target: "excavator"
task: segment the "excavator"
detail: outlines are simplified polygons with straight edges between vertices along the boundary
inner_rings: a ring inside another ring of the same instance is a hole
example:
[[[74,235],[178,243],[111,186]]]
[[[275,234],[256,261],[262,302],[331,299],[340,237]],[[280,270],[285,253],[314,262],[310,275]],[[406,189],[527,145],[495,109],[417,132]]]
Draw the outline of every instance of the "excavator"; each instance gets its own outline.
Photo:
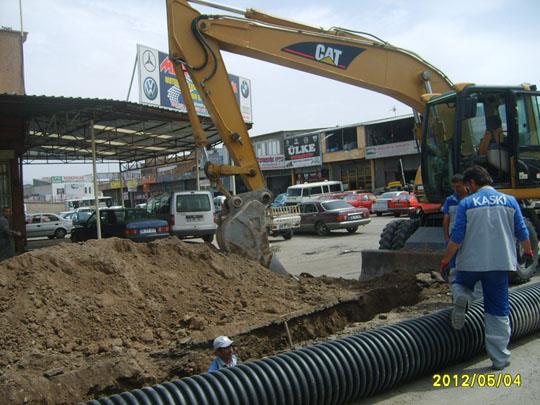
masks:
[[[181,92],[185,95],[191,94],[184,73],[189,73],[235,165],[217,165],[207,162],[205,168],[208,177],[219,187],[220,176],[239,175],[250,191],[237,195],[227,195],[226,214],[216,236],[220,248],[256,260],[275,271],[286,272],[270,251],[265,224],[265,211],[272,198],[258,164],[248,132],[229,82],[221,51],[226,51],[332,79],[387,95],[413,108],[416,124],[416,136],[421,148],[421,179],[424,197],[428,202],[441,203],[451,192],[451,177],[473,165],[482,165],[491,173],[496,189],[516,197],[527,220],[535,255],[534,262],[527,261],[518,249],[520,267],[515,277],[524,282],[535,272],[538,261],[538,235],[540,220],[535,211],[534,201],[540,199],[540,94],[534,85],[524,84],[516,86],[482,86],[471,83],[454,83],[440,70],[413,52],[393,45],[371,34],[338,27],[326,29],[281,18],[253,9],[243,10],[202,0],[166,0],[169,38],[169,56],[175,67]],[[390,223],[381,234],[381,250],[376,251],[366,262],[391,266],[402,259],[398,254],[392,262],[392,254],[407,248],[406,243],[409,239],[426,251],[430,251],[435,233],[441,236],[442,216],[438,213]],[[208,144],[190,96],[184,98],[198,148],[204,152]],[[189,4],[195,3],[221,10],[228,14],[202,14]],[[485,137],[496,129],[500,135],[490,141],[486,152]]]

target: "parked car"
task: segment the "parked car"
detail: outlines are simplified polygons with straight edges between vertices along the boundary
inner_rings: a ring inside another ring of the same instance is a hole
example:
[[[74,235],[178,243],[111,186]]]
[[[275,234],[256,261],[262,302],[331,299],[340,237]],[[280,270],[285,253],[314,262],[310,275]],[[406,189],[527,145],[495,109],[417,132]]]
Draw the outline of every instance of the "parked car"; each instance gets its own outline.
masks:
[[[300,204],[301,225],[298,231],[314,231],[321,236],[328,235],[331,230],[340,229],[345,229],[350,233],[355,233],[359,227],[367,224],[371,221],[369,211],[364,208],[354,208],[342,200],[328,200],[324,201],[309,201]]]
[[[424,203],[420,202],[415,194],[407,192],[399,195],[388,202],[388,210],[392,213],[397,217],[401,216],[403,214],[410,216],[418,215],[422,213],[432,213],[440,211],[441,204],[431,203]]]
[[[386,192],[377,197],[376,201],[372,207],[373,212],[378,216],[382,215],[389,212],[388,209],[388,202],[401,194],[408,193],[404,191],[389,191],[391,192]]]
[[[271,205],[272,208],[281,207],[286,205],[287,201],[287,193],[282,193],[277,195]]]
[[[99,210],[101,227],[102,238],[116,237],[129,239],[135,241],[148,241],[169,236],[169,227],[167,221],[152,217],[146,210],[135,208],[104,208]],[[97,238],[97,230],[96,215],[94,211],[87,220],[79,223],[71,232],[71,238],[72,242],[79,242]]]
[[[212,242],[217,228],[214,203],[211,192],[205,191],[184,191],[182,192],[176,192],[171,195],[167,194],[150,198],[147,203],[147,211],[153,214],[157,217],[169,221],[170,233],[182,238],[187,237],[200,237],[206,242]]]
[[[72,221],[64,219],[55,214],[49,213],[37,213],[26,216],[26,233],[28,238],[39,237],[47,237],[51,239],[55,238],[62,239],[69,233],[70,233],[73,227]]]
[[[73,220],[77,217],[77,213],[74,209],[73,211],[69,211],[61,212],[57,215],[60,216],[62,218],[73,222]]]
[[[373,193],[357,192],[352,192],[343,196],[343,200],[354,207],[358,208],[362,207],[368,209],[371,213],[373,205],[377,199]]]

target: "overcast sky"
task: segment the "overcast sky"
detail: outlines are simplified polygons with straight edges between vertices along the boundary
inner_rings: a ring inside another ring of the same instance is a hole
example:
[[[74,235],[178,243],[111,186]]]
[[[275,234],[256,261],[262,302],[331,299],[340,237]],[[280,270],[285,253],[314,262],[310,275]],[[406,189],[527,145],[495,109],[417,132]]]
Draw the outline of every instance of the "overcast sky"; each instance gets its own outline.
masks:
[[[253,7],[273,14],[324,27],[339,26],[372,33],[395,45],[414,51],[446,73],[453,82],[473,82],[481,84],[518,84],[525,82],[540,84],[539,24],[540,2],[533,0],[473,0],[433,1],[395,0],[331,1],[309,0],[270,1],[248,0],[219,0],[218,2],[241,8]],[[26,87],[27,94],[126,99],[137,43],[168,51],[165,0],[22,0],[24,30],[30,33],[24,46]],[[386,96],[326,79],[235,55],[224,54],[229,72],[252,79],[253,135],[285,129],[296,129],[342,125],[410,113],[410,108]],[[90,166],[25,166],[25,183],[41,176],[90,173]],[[0,25],[19,29],[19,0],[0,0]],[[137,101],[138,89],[136,85],[129,100]],[[116,170],[116,165],[104,165],[100,170]],[[196,6],[201,11],[209,13],[218,12]]]

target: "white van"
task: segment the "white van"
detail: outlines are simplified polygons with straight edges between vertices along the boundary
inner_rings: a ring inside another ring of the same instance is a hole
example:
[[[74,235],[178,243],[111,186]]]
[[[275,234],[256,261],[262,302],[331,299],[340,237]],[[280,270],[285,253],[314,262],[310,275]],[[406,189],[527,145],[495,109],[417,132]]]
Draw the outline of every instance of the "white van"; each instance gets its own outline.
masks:
[[[175,192],[171,195],[166,194],[158,197],[150,198],[147,203],[147,211],[156,214],[156,216],[168,220],[171,234],[181,237],[200,237],[206,242],[212,242],[217,228],[217,225],[214,220],[215,209],[211,192],[206,191],[185,191],[181,192]]]
[[[341,181],[327,181],[300,184],[288,187],[287,192],[287,205],[295,204],[314,199],[326,194],[343,192],[343,185]]]

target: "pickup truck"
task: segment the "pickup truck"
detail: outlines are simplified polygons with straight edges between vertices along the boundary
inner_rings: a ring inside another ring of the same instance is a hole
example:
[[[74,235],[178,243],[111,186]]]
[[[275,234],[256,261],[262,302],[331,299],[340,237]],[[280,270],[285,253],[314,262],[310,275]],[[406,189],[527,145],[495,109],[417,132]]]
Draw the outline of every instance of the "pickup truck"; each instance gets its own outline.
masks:
[[[284,240],[292,239],[294,229],[299,228],[301,223],[301,218],[298,205],[290,205],[292,206],[273,207],[269,207],[267,211],[267,230],[269,235],[274,236],[283,236]]]

